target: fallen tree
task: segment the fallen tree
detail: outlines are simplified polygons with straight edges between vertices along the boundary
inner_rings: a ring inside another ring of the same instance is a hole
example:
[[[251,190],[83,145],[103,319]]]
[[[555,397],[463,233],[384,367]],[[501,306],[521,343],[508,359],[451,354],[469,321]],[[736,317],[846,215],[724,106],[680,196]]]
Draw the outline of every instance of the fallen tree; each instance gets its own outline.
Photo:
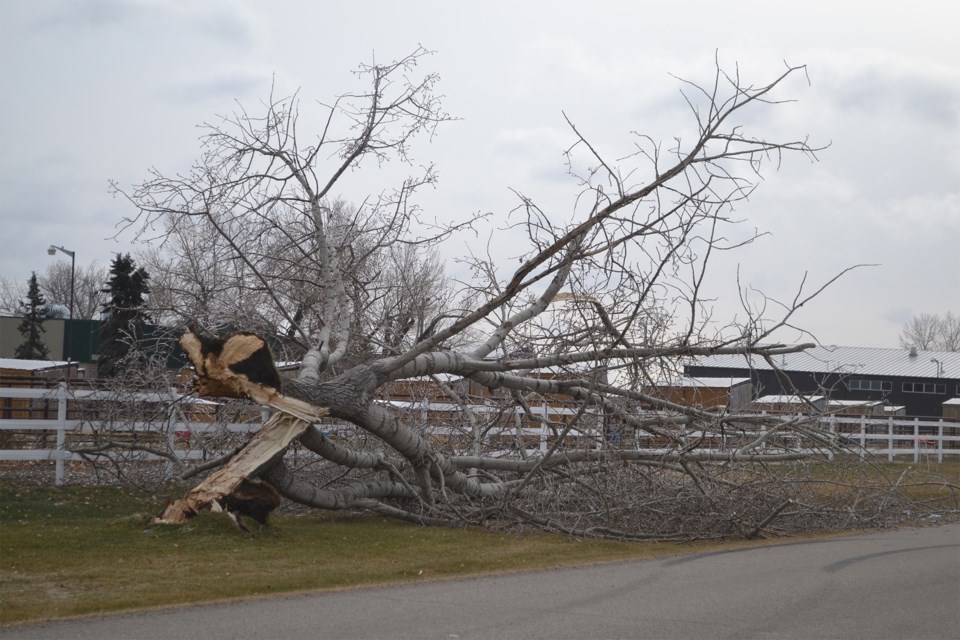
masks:
[[[775,305],[745,303],[741,321],[717,326],[702,292],[713,254],[753,241],[725,239],[735,223],[730,214],[754,189],[764,163],[794,153],[814,159],[816,150],[804,137],[770,140],[745,131],[754,110],[775,108],[779,86],[805,69],[790,66],[768,84],[752,85],[718,67],[708,85],[683,84],[694,126],[692,137],[666,146],[637,133],[616,162],[568,119],[572,144],[566,155],[569,173],[582,189],[569,221],[521,194],[509,225],[528,242],[515,270],[505,271],[502,257],[471,255],[461,259],[473,277],[443,297],[421,295],[436,276],[409,278],[415,268],[387,269],[384,264],[417,264],[416,251],[436,247],[464,228],[478,229],[485,216],[447,223],[425,220],[413,201],[417,190],[437,180],[430,166],[348,209],[337,191],[344,176],[394,157],[414,170],[414,141],[448,119],[434,90],[436,75],[415,76],[424,50],[396,62],[362,68],[370,89],[338,98],[328,109],[323,130],[311,139],[298,130],[298,100],[270,98],[261,117],[242,111],[207,127],[202,159],[188,176],[154,175],[126,194],[140,213],[126,222],[145,233],[159,224],[168,236],[213,238],[218,252],[215,264],[231,263],[230,298],[203,297],[203,316],[184,319],[202,325],[224,317],[262,331],[299,356],[299,372],[281,388],[262,339],[243,333],[220,342],[192,332],[183,338],[205,395],[241,394],[278,410],[250,444],[174,506],[164,521],[222,504],[243,479],[260,477],[288,499],[315,508],[364,510],[428,525],[532,526],[574,534],[640,539],[680,539],[734,535],[748,537],[814,528],[877,525],[897,516],[889,492],[859,484],[853,500],[796,475],[798,460],[833,460],[843,453],[834,435],[818,429],[811,415],[787,420],[680,404],[664,393],[665,381],[681,372],[684,359],[715,353],[767,360],[813,346],[776,344],[771,336],[827,286],[794,295],[774,318],[759,312]],[[293,440],[314,456],[298,467],[282,454]],[[182,242],[176,260],[203,265],[204,255]],[[415,248],[400,263],[397,247]]]

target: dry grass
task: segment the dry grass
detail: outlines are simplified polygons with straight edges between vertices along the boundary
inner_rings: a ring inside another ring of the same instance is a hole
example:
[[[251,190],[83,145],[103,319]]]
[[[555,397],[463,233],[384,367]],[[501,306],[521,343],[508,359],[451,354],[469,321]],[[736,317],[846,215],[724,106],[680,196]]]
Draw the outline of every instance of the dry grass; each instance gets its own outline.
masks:
[[[805,476],[812,482],[820,482],[822,491],[847,489],[854,486],[881,491],[894,489],[909,499],[929,503],[931,508],[956,509],[960,506],[957,501],[960,488],[960,462],[952,461],[939,464],[922,461],[918,463],[897,463],[885,462],[832,464],[823,462],[794,466],[794,479]]]

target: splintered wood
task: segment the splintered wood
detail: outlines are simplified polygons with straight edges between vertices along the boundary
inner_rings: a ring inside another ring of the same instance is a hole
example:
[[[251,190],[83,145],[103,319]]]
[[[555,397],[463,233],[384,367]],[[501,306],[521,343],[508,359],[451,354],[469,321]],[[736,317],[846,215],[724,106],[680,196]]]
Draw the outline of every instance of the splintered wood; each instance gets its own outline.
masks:
[[[196,369],[196,385],[200,396],[244,397],[311,422],[327,415],[327,411],[296,399],[283,396],[280,392],[280,378],[267,345],[263,339],[253,334],[243,333],[234,334],[225,340],[205,338],[189,331],[179,342]]]
[[[183,498],[168,505],[160,516],[151,520],[151,524],[168,524],[183,523],[203,510],[222,511],[224,498],[233,492],[243,480],[255,478],[260,470],[276,457],[282,455],[288,446],[315,422],[327,415],[328,410],[281,394],[279,378],[268,347],[261,337],[251,334],[235,334],[224,340],[206,338],[189,331],[179,341],[196,369],[198,393],[202,396],[246,397],[256,402],[270,406],[278,411],[265,423],[261,429],[231,460],[193,489]]]

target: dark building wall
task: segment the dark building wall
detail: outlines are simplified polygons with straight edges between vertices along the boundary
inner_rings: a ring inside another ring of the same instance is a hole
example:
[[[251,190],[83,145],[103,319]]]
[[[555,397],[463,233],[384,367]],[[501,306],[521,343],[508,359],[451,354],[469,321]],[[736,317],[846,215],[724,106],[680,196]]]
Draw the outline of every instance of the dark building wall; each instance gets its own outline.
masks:
[[[56,319],[44,320],[45,332],[42,337],[52,360],[68,360],[67,355],[74,362],[93,363],[100,344],[100,321],[81,319],[72,320]],[[179,368],[187,364],[187,359],[178,345],[178,341],[185,329],[178,327],[162,327],[148,324],[140,341],[140,347],[149,354],[157,354],[166,359],[168,367]],[[22,319],[15,317],[2,317],[0,321],[0,357],[13,358],[17,347],[22,343],[22,337],[17,329]]]
[[[79,320],[67,321],[63,319],[49,319],[42,322],[45,330],[41,337],[49,352],[50,360],[67,360],[68,341],[73,361],[90,362],[99,344],[99,322],[95,320]],[[17,328],[23,319],[16,317],[0,317],[0,357],[13,358],[16,347],[22,343],[23,339]]]
[[[750,377],[754,386],[754,396],[781,394],[791,394],[797,391],[807,394],[822,394],[836,400],[860,400],[883,401],[891,405],[901,405],[906,407],[906,415],[936,417],[942,416],[942,403],[951,398],[960,396],[960,378],[924,378],[885,376],[848,375],[785,371],[779,375],[774,371],[695,366],[687,365],[685,369],[687,375],[694,377]],[[944,393],[921,393],[905,391],[903,386],[931,385],[940,385]],[[876,384],[850,384],[854,381],[869,381]],[[857,389],[850,386],[877,387],[881,389]],[[785,376],[789,382],[783,381],[780,376]]]
[[[87,320],[78,319],[69,321],[58,321],[65,322],[65,331],[69,331],[70,342],[71,360],[82,362],[91,362],[99,346],[99,330],[100,322],[95,320]],[[66,352],[62,359],[66,359]]]
[[[18,328],[23,319],[19,317],[1,317],[0,322],[0,357],[7,358],[14,358],[16,350],[23,342],[23,337],[19,332]],[[50,358],[54,360],[62,360],[63,344],[63,320],[53,319],[43,320],[44,333],[40,336],[49,351]]]

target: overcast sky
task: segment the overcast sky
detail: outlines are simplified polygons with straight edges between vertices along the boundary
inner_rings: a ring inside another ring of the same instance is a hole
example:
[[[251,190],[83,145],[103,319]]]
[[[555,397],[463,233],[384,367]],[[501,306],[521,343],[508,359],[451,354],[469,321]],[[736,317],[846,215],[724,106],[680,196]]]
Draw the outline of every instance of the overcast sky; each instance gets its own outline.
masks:
[[[792,157],[736,213],[768,236],[736,255],[725,256],[708,284],[721,316],[736,312],[734,275],[776,297],[790,298],[805,275],[813,285],[856,263],[877,264],[846,275],[796,320],[824,344],[894,347],[902,324],[916,313],[960,311],[960,62],[960,8],[948,2],[517,2],[316,2],[289,0],[5,0],[0,9],[0,54],[3,88],[0,98],[0,275],[22,281],[48,265],[47,246],[53,242],[76,251],[78,263],[108,262],[113,252],[136,250],[128,236],[111,239],[129,204],[108,194],[108,179],[128,186],[144,179],[150,166],[168,173],[187,170],[198,154],[197,125],[240,104],[255,107],[275,82],[281,94],[298,88],[305,105],[360,87],[351,72],[359,63],[400,58],[421,44],[437,53],[425,64],[440,73],[446,109],[461,119],[442,128],[430,144],[417,147],[418,160],[437,163],[441,183],[421,201],[428,213],[442,220],[489,210],[502,220],[516,204],[512,186],[562,217],[571,215],[573,186],[565,176],[560,152],[572,142],[560,110],[603,149],[621,149],[630,130],[671,139],[686,116],[674,75],[709,81],[715,55],[753,82],[767,81],[787,63],[808,65],[810,82],[791,82],[783,96],[799,100],[757,124],[761,133],[811,136],[812,143],[831,144],[816,164]],[[387,186],[370,174],[355,179],[342,197],[357,202]],[[463,254],[465,239],[459,239],[448,255]]]

